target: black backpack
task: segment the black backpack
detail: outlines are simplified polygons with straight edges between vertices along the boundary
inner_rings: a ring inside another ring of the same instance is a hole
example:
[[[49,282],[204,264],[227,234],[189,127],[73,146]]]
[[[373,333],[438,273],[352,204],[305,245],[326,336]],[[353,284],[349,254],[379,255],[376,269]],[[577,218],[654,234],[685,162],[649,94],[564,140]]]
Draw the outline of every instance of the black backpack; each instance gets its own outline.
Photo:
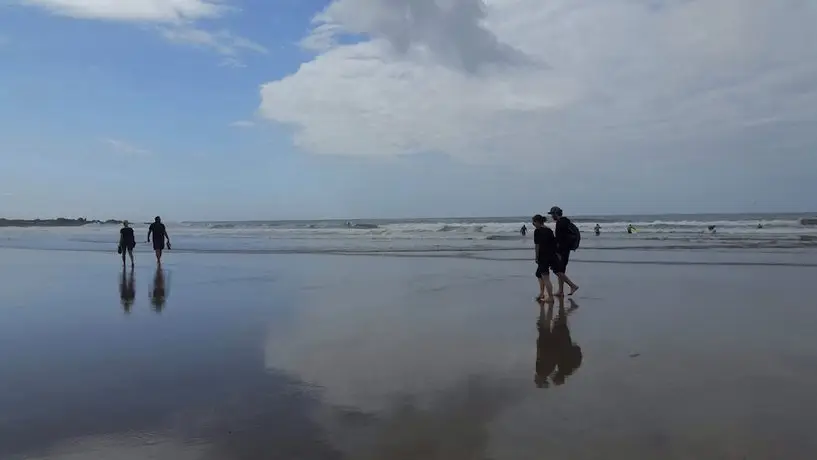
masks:
[[[568,228],[571,237],[569,247],[570,251],[574,251],[579,248],[580,243],[581,239],[581,235],[580,231],[576,225],[570,220],[568,224]]]

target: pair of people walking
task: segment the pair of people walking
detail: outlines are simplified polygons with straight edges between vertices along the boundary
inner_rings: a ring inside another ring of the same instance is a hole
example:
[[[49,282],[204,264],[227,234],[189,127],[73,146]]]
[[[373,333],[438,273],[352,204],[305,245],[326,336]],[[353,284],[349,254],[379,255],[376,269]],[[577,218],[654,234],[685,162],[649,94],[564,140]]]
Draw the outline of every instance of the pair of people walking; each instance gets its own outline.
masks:
[[[147,237],[147,243],[151,243],[151,239],[157,262],[160,266],[164,248],[171,249],[170,239],[165,226],[158,215],[149,227]],[[123,226],[120,230],[120,238],[118,248],[118,252],[122,257],[123,267],[126,262],[126,254],[130,257],[131,269],[135,266],[133,252],[136,246],[136,241],[133,227],[129,227],[129,222],[125,219]]]
[[[581,238],[579,230],[568,218],[563,216],[563,210],[555,205],[548,213],[555,222],[555,232],[545,225],[546,217],[539,214],[533,216],[532,223],[534,227],[535,260],[537,265],[536,276],[539,282],[540,291],[537,300],[542,301],[552,301],[554,297],[563,297],[565,283],[571,288],[568,295],[572,295],[580,288],[566,274],[567,266],[569,262],[570,252],[577,249]],[[556,275],[558,282],[558,291],[553,294],[553,286],[550,279],[551,270]]]

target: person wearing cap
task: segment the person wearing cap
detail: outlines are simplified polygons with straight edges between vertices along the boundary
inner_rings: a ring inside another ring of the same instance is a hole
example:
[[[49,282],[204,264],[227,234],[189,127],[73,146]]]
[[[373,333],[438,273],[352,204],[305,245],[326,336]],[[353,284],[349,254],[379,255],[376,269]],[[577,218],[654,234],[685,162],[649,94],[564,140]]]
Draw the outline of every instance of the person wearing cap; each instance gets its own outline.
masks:
[[[558,267],[554,270],[558,279],[558,291],[553,295],[560,297],[564,297],[564,284],[568,284],[571,289],[568,295],[574,294],[579,288],[566,274],[567,267],[574,237],[571,228],[571,222],[568,218],[564,217],[562,209],[555,205],[548,213],[555,221],[555,236],[557,249],[556,253],[560,263]]]
[[[129,255],[131,263],[132,270],[134,266],[134,260],[133,251],[136,245],[135,237],[133,228],[130,227],[128,221],[124,219],[123,226],[120,230],[120,238],[118,251],[122,257],[123,268],[126,262],[126,253]]]

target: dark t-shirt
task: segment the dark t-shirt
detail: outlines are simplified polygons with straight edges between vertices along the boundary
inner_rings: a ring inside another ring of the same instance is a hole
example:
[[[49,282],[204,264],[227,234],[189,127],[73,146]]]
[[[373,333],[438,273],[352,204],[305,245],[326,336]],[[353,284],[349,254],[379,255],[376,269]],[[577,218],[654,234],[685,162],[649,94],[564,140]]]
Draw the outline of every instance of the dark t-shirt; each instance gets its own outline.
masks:
[[[125,227],[120,230],[121,240],[122,244],[127,245],[135,245],[135,237],[133,228]]]
[[[166,229],[164,224],[155,222],[150,225],[149,230],[153,237],[154,241],[162,241],[165,237],[166,233]]]
[[[539,246],[538,250],[537,259],[542,261],[551,260],[556,253],[556,240],[553,231],[547,227],[543,227],[541,228],[537,228],[534,232],[534,243]]]
[[[571,222],[567,217],[562,217],[555,223],[555,235],[557,250],[560,252],[569,252],[571,248],[572,238],[573,238],[570,229]]]

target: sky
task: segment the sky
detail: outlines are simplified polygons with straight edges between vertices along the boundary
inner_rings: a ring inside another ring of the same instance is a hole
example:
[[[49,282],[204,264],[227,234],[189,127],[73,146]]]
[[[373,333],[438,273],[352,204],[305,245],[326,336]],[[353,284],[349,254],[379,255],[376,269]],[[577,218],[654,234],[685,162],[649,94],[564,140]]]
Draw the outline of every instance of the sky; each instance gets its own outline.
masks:
[[[58,216],[143,219],[159,214],[167,220],[280,219],[530,215],[558,204],[569,214],[817,211],[817,4],[808,0],[0,0],[0,216],[25,218]]]

